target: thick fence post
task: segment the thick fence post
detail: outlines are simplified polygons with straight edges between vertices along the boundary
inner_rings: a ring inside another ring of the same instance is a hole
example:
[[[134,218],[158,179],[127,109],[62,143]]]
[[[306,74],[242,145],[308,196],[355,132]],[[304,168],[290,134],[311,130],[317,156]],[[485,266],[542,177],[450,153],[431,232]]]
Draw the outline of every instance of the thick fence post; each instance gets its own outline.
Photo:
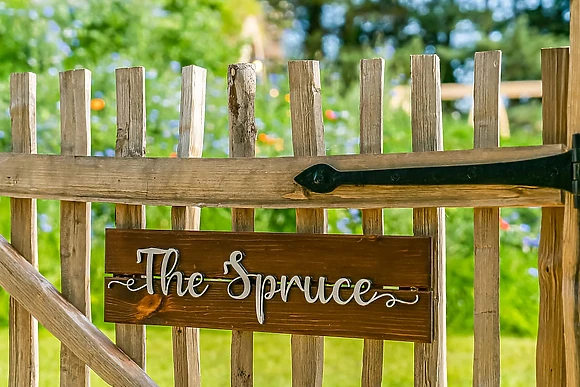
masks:
[[[116,69],[117,124],[116,157],[145,157],[146,124],[144,68],[142,67]],[[145,370],[145,326],[122,324],[116,324],[116,343],[124,352]],[[125,229],[132,228],[145,228],[145,209],[143,205],[136,205],[116,204],[116,227]]]
[[[415,344],[414,355],[414,384],[418,387],[428,386],[443,387],[447,386],[446,353],[446,320],[445,316],[446,306],[445,273],[446,267],[445,260],[445,224],[443,208],[418,208],[413,210],[413,227],[415,236],[431,236],[434,241],[434,257],[432,286],[433,290],[434,322],[434,341],[430,344]],[[412,113],[411,117],[413,152],[443,151],[443,140],[440,85],[440,71],[439,58],[435,55],[417,55],[411,57],[411,97]]]
[[[579,210],[574,207],[574,199],[571,194],[566,193],[565,213],[564,217],[563,267],[562,287],[564,330],[564,337],[566,356],[566,376],[567,386],[580,386],[580,221]],[[567,131],[567,143],[570,148],[572,144],[572,138],[575,133],[580,133],[580,77],[580,0],[571,0],[570,5],[570,46],[568,94]]]
[[[187,66],[182,69],[182,80],[178,146],[177,151],[178,158],[202,157],[205,111],[206,77],[206,70],[196,66]],[[172,327],[173,358],[175,387],[201,387],[199,329],[188,327]],[[177,230],[199,230],[201,210],[197,207],[187,206],[173,206],[171,210],[172,229]]]
[[[384,59],[372,59],[370,60],[362,60],[360,64],[360,78],[361,82],[360,89],[360,154],[381,154],[383,150],[383,102],[384,80]],[[383,350],[384,344],[382,340],[365,339],[363,349],[362,379],[361,383],[362,387],[380,386],[382,382],[383,358]],[[383,209],[362,209],[362,226],[364,235],[383,235]]]
[[[500,327],[499,292],[500,270],[499,241],[499,208],[474,208],[474,345],[473,386],[500,387]],[[474,68],[474,148],[495,148],[499,146],[499,116],[501,69],[501,51],[490,51],[476,53]]]
[[[9,357],[9,386],[38,386],[38,326],[36,320],[15,300],[11,296],[10,300],[9,323],[10,348]],[[10,113],[12,128],[12,137],[13,153],[36,153],[36,75],[32,73],[17,73],[10,76]],[[38,267],[37,250],[37,220],[36,199],[23,199],[11,198],[10,202],[11,210],[11,242],[15,249],[31,263],[34,267]]]
[[[290,92],[290,102],[293,148],[295,156],[321,156],[325,154],[324,133],[322,113],[320,76],[319,65],[318,61],[290,61],[288,65]],[[292,357],[292,386],[297,387],[318,387],[322,385],[324,349],[324,337],[315,336],[293,335],[291,339]],[[325,233],[327,229],[326,211],[322,209],[296,209],[296,233]]]
[[[91,203],[62,201],[60,205],[60,245],[61,267],[61,290],[65,298],[90,319],[90,256],[91,244],[90,233]],[[80,69],[60,73],[61,146],[62,155],[90,156],[90,118],[91,76],[90,70]],[[61,344],[60,386],[88,386],[90,383],[88,367],[69,349]]]
[[[547,207],[542,209],[542,215],[538,259],[539,284],[540,296],[538,334],[536,352],[536,382],[538,387],[565,386],[566,374],[563,321],[562,288],[562,255],[564,207]],[[566,144],[569,62],[569,48],[551,48],[542,50],[542,135],[544,144]]]
[[[253,64],[240,63],[228,66],[228,98],[229,120],[229,141],[230,157],[255,157],[255,148],[257,132],[254,111],[256,88],[256,74]],[[240,386],[247,387],[253,386],[253,332],[233,330],[232,334],[231,351],[231,385],[236,387]],[[248,208],[232,208],[232,231],[254,231],[254,209]]]

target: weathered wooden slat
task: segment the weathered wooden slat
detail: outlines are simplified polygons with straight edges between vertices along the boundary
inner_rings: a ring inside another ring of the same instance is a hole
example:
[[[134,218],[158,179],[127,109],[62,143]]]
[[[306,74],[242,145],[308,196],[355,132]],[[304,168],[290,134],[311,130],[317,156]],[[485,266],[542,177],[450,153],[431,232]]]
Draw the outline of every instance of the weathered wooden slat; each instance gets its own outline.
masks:
[[[106,234],[106,252],[105,273],[139,276],[145,274],[146,262],[137,263],[136,254],[138,249],[153,247],[164,249],[175,248],[180,252],[178,269],[188,276],[196,272],[202,272],[206,278],[218,279],[233,278],[231,273],[224,275],[222,263],[228,259],[233,251],[239,250],[245,252],[244,266],[249,272],[271,274],[279,278],[283,275],[295,275],[317,277],[325,277],[330,284],[347,275],[351,278],[370,278],[376,286],[395,286],[427,289],[431,288],[431,239],[426,237],[339,235],[300,235],[288,233],[266,233],[226,232],[222,233],[193,231],[131,230],[107,229]],[[153,275],[161,275],[162,259],[158,256],[151,267]]]
[[[131,359],[112,343],[110,339],[97,328],[73,305],[64,298],[40,273],[0,235],[0,286],[17,299],[20,304],[29,311],[33,311],[34,315],[43,326],[92,369],[106,382],[115,386],[158,386]],[[10,386],[24,386],[20,380],[17,384],[10,384]]]
[[[154,282],[154,294],[149,294],[146,288],[138,291],[128,291],[126,287],[111,281],[126,281],[128,277],[110,277],[106,279],[105,304],[105,321],[154,325],[194,325],[201,328],[236,330],[306,335],[348,337],[365,337],[386,340],[393,340],[427,342],[431,340],[431,293],[427,291],[378,290],[378,294],[390,293],[399,299],[412,302],[419,296],[417,303],[413,305],[398,304],[389,309],[381,299],[366,306],[360,306],[353,301],[341,306],[332,300],[325,304],[307,302],[302,292],[294,285],[290,291],[288,302],[283,302],[278,295],[269,300],[264,300],[264,324],[259,323],[256,314],[256,297],[252,294],[244,299],[234,299],[227,294],[228,283],[220,282],[211,282],[202,297],[194,298],[189,295],[177,296],[174,280],[167,296],[162,294],[159,281]],[[352,292],[352,288],[340,291],[345,301]],[[145,285],[145,280],[139,279],[132,285],[136,288]],[[235,286],[232,291],[236,294],[241,294],[242,286]],[[200,292],[205,288],[205,284],[197,288]],[[312,294],[318,290],[312,287]],[[332,291],[327,290],[327,296]]]
[[[318,194],[305,191],[293,181],[294,176],[315,163],[327,163],[343,170],[389,168],[408,166],[449,165],[496,162],[538,157],[561,153],[565,149],[560,145],[543,146],[434,152],[418,154],[350,155],[342,156],[281,158],[187,159],[165,158],[123,159],[100,157],[80,157],[49,155],[0,154],[0,195],[16,197],[133,204],[168,205],[188,205],[224,207],[281,208],[375,208],[386,207],[397,208],[431,206],[467,207],[516,206],[562,206],[561,191],[553,189],[528,188],[520,186],[408,186],[404,187],[368,186],[343,186],[328,194]],[[75,181],[71,184],[70,176],[75,176]]]
[[[539,321],[536,354],[536,382],[538,387],[561,386],[565,385],[565,356],[562,305],[562,251],[564,208],[543,208],[538,257],[538,265],[540,296]],[[542,132],[544,144],[566,143],[569,63],[569,48],[551,48],[542,50],[542,88],[543,92],[542,107],[542,117],[543,125]]]
[[[65,298],[90,320],[90,248],[91,244],[90,235],[90,203],[62,201],[60,205],[60,246],[61,268],[61,292]],[[61,146],[61,154],[66,155],[90,156],[90,119],[91,75],[90,71],[83,69],[78,69],[60,73]],[[60,386],[89,386],[89,368],[69,349],[61,343],[60,370]]]
[[[574,200],[570,194],[566,194],[563,235],[564,235],[562,268],[563,272],[562,281],[563,314],[564,326],[564,338],[566,355],[566,386],[580,386],[580,217],[578,209],[574,208]],[[580,132],[580,89],[578,85],[580,81],[580,1],[575,0],[570,2],[570,37],[568,94],[567,129],[567,137],[568,145],[572,146],[572,135]]]
[[[384,79],[384,59],[361,60],[360,110],[360,154],[381,154],[383,146],[383,101]],[[361,387],[381,386],[382,381],[383,359],[383,341],[367,339],[364,342]],[[383,209],[362,209],[362,226],[364,235],[383,235]]]
[[[288,66],[290,93],[290,105],[294,156],[321,156],[325,154],[324,131],[322,113],[320,74],[318,61],[289,61]],[[318,387],[322,385],[324,351],[324,338],[315,336],[293,335],[291,339],[292,359],[292,387]],[[326,212],[321,208],[307,209],[296,209],[296,229],[298,233],[325,233],[327,229],[327,223]]]
[[[146,123],[144,68],[139,66],[132,68],[116,69],[117,126],[116,157],[123,158],[140,158],[145,156]],[[145,370],[145,327],[125,324],[116,324],[116,344],[132,359]],[[116,204],[116,227],[122,229],[145,228],[145,208],[141,205]],[[125,169],[124,164],[128,160],[120,159],[122,169]],[[121,179],[121,175],[112,178],[117,181]],[[93,180],[93,184],[99,183]]]
[[[11,297],[9,309],[9,386],[38,386],[38,326],[36,321],[23,306]],[[32,73],[17,73],[10,76],[10,113],[12,129],[12,144],[13,152],[33,154],[37,152],[36,139],[36,75]],[[16,250],[35,267],[38,267],[37,224],[36,200],[28,198],[21,199],[10,198],[11,242]]]
[[[228,93],[230,157],[255,157],[255,146],[257,135],[257,129],[255,123],[256,72],[254,66],[248,63],[240,63],[228,66]],[[249,331],[240,331],[234,330],[232,334],[231,349],[231,386],[249,387],[253,386],[253,333]],[[244,231],[249,232],[254,231],[254,208],[232,208],[232,231]]]
[[[473,386],[477,387],[481,386],[500,387],[500,357],[499,292],[500,264],[499,249],[499,208],[474,208],[474,345]],[[501,71],[501,51],[490,51],[475,53],[474,76],[474,148],[494,148],[499,146],[499,114]]]
[[[198,157],[202,156],[204,126],[206,83],[206,70],[196,66],[187,66],[182,69],[182,81],[179,132],[179,138],[177,152],[177,157],[183,158]],[[190,327],[172,327],[173,356],[175,387],[199,387],[201,383],[199,333],[199,329]],[[200,222],[200,208],[188,206],[179,206],[171,208],[172,229],[177,230],[199,230]]]
[[[446,360],[446,307],[445,272],[446,268],[445,247],[445,224],[443,208],[419,208],[413,210],[413,226],[414,234],[418,236],[432,236],[434,256],[433,263],[432,279],[434,310],[434,341],[429,344],[415,344],[414,369],[414,386],[422,386],[445,387],[447,383]],[[437,151],[443,150],[443,135],[440,90],[440,71],[439,58],[435,55],[418,55],[411,57],[411,76],[412,80],[411,89],[412,111],[411,119],[413,148],[414,152]]]

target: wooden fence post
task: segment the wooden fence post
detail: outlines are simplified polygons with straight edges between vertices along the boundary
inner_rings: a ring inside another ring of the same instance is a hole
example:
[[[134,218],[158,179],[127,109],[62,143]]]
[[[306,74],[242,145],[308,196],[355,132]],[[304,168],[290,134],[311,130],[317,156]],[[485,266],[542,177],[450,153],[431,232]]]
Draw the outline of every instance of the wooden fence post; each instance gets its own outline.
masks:
[[[195,66],[187,66],[182,68],[182,80],[178,146],[177,151],[177,158],[201,157],[203,148],[204,123],[205,115],[206,69]],[[173,358],[175,387],[201,387],[199,329],[188,327],[172,327]],[[172,230],[200,230],[200,208],[191,206],[173,206],[171,210]]]
[[[580,229],[580,221],[579,210],[574,207],[574,199],[571,194],[566,193],[565,213],[564,217],[563,268],[562,288],[563,298],[564,337],[566,356],[566,374],[567,386],[580,386]],[[571,148],[573,134],[580,133],[580,82],[580,0],[571,0],[570,5],[570,41],[568,94],[567,129],[567,144]]]
[[[117,124],[116,157],[145,157],[146,126],[145,91],[144,77],[145,72],[143,67],[116,69]],[[116,324],[116,343],[124,352],[140,366],[145,370],[145,326],[122,324]],[[116,227],[125,229],[130,228],[145,228],[145,209],[143,205],[136,205],[116,204]]]
[[[9,323],[10,351],[9,356],[9,386],[38,386],[38,326],[36,320],[15,300],[11,296],[10,300]],[[36,153],[36,75],[32,73],[15,73],[10,76],[10,113],[12,129],[12,139],[13,153]],[[15,249],[35,267],[38,267],[37,248],[37,220],[36,199],[24,199],[10,198],[11,212],[11,242]]]
[[[248,63],[241,63],[228,66],[229,147],[230,151],[230,157],[255,157],[255,148],[257,133],[254,111],[256,88],[256,73],[253,65]],[[231,385],[236,387],[240,386],[247,387],[253,386],[253,332],[233,330],[232,334],[231,349]],[[254,208],[231,208],[232,220],[232,231],[247,232],[254,231]]]
[[[536,382],[538,387],[561,386],[565,385],[566,376],[562,302],[562,254],[564,207],[544,207],[542,211],[542,215],[538,259],[540,299],[538,333],[536,351]],[[544,144],[566,144],[569,62],[569,48],[551,48],[542,50],[542,119],[543,123],[542,134]]]
[[[372,59],[360,61],[360,78],[361,82],[360,89],[360,154],[381,154],[383,150],[383,103],[384,81],[384,59]],[[365,339],[363,348],[362,387],[381,386],[383,366],[383,350],[384,344],[382,340]],[[362,219],[363,235],[383,235],[383,209],[362,209]]]
[[[325,154],[324,131],[322,113],[320,76],[319,65],[318,61],[290,61],[288,65],[290,93],[290,102],[293,148],[295,156],[321,156]],[[292,386],[297,387],[318,387],[322,385],[324,349],[324,338],[317,336],[293,335],[291,339],[292,357]],[[326,211],[322,209],[296,209],[296,227],[297,233],[325,233],[327,229]]]
[[[60,205],[60,245],[61,267],[61,289],[63,296],[90,320],[90,258],[91,242],[90,235],[91,203],[62,201]],[[91,74],[89,70],[79,69],[60,73],[61,146],[62,155],[90,156],[90,118]],[[90,382],[88,368],[72,351],[61,344],[60,382],[61,386],[88,386]]]
[[[434,320],[434,341],[430,344],[415,344],[414,356],[414,385],[420,387],[426,386],[441,387],[447,386],[446,359],[446,325],[445,312],[446,308],[445,271],[446,267],[445,250],[445,224],[443,208],[415,208],[413,212],[413,227],[415,236],[432,236],[434,241],[434,261],[432,285],[433,290]],[[412,112],[411,119],[413,151],[418,152],[443,150],[443,140],[440,86],[440,68],[438,55],[413,55],[411,59],[411,98]]]
[[[499,244],[499,208],[474,208],[474,344],[473,387],[483,386],[500,387],[500,352],[499,293],[500,267]],[[474,79],[474,148],[495,148],[499,146],[499,116],[501,69],[501,50],[475,53]]]

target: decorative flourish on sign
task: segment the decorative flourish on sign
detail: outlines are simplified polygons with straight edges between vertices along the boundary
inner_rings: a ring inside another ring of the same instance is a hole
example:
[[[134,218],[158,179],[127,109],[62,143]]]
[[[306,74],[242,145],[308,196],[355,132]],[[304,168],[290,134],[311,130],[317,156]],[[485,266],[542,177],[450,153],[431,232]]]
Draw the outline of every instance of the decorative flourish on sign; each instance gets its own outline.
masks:
[[[411,301],[402,300],[390,293],[380,293],[375,291],[367,301],[362,297],[372,290],[372,281],[368,279],[359,279],[354,285],[352,292],[347,298],[343,298],[341,291],[352,287],[352,281],[347,278],[340,278],[331,286],[327,284],[327,277],[319,277],[317,282],[310,276],[302,277],[295,275],[289,279],[284,275],[279,279],[275,276],[249,273],[242,264],[244,256],[243,251],[236,250],[231,253],[229,259],[223,263],[224,274],[229,274],[231,268],[239,275],[228,283],[227,292],[231,298],[239,300],[246,299],[251,293],[253,285],[255,288],[255,309],[258,322],[262,325],[265,320],[264,303],[279,294],[283,302],[288,302],[289,290],[294,286],[304,293],[305,300],[312,304],[318,302],[326,304],[332,301],[340,305],[345,305],[353,301],[361,306],[366,306],[380,299],[386,298],[385,306],[392,309],[396,304],[413,305],[419,301],[419,295],[415,295],[415,299]],[[109,289],[114,284],[119,284],[134,292],[146,288],[149,294],[155,294],[154,281],[154,264],[155,256],[162,255],[160,282],[161,291],[164,295],[168,295],[171,281],[175,281],[177,296],[183,296],[188,294],[193,297],[201,297],[210,288],[208,283],[201,291],[197,288],[205,281],[202,273],[196,272],[187,277],[181,272],[176,270],[180,255],[177,249],[146,248],[137,250],[137,263],[141,263],[144,255],[146,259],[146,284],[135,288],[135,278],[130,278],[125,281],[113,280],[108,283]],[[236,293],[234,288],[238,285],[242,285],[241,291]],[[312,286],[316,285],[317,289],[312,295]],[[327,294],[326,290],[331,288],[331,293]]]

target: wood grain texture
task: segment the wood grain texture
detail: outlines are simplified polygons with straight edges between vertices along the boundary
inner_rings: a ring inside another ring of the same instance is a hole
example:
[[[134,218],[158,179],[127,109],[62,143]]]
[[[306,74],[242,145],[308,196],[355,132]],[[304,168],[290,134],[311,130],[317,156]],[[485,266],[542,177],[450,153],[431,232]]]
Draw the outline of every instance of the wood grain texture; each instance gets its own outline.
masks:
[[[384,59],[373,59],[371,60],[362,60],[360,64],[361,77],[360,102],[360,154],[381,154],[383,150],[383,105],[384,83]],[[363,346],[363,357],[361,387],[381,386],[383,369],[383,341],[377,340],[365,339]],[[363,235],[383,235],[383,213],[382,209],[362,209],[362,219]]]
[[[427,342],[431,341],[431,292],[424,291],[387,290],[377,289],[378,294],[388,292],[402,300],[413,302],[418,295],[419,301],[413,305],[398,304],[391,308],[386,307],[385,302],[377,301],[363,307],[353,302],[341,306],[333,301],[324,304],[317,302],[313,304],[306,302],[303,292],[293,286],[289,293],[288,302],[283,302],[279,296],[264,301],[265,319],[263,324],[259,323],[256,316],[256,298],[253,291],[247,298],[240,300],[231,298],[227,293],[228,283],[220,282],[211,282],[202,297],[194,298],[188,295],[180,297],[175,293],[175,281],[173,281],[167,296],[161,294],[160,281],[154,281],[154,294],[149,294],[146,289],[135,291],[128,291],[123,285],[109,283],[118,280],[125,281],[128,277],[107,277],[106,281],[105,300],[105,321],[137,324],[182,326],[192,325],[203,328],[294,334],[310,337],[328,336],[370,338],[388,340]],[[345,289],[341,291],[343,300],[350,296],[352,290]],[[134,287],[144,286],[146,280],[137,279]],[[240,294],[242,286],[233,286],[233,293]],[[312,288],[312,295],[318,289]]]
[[[324,131],[322,113],[320,74],[318,61],[290,61],[288,65],[293,149],[294,156],[321,156],[325,154]],[[322,337],[295,335],[291,337],[292,359],[292,387],[320,387],[322,383],[324,351],[324,341]],[[327,229],[327,222],[326,211],[319,208],[312,209],[296,209],[296,229],[298,233],[325,233]]]
[[[146,123],[145,100],[145,86],[144,77],[145,71],[143,67],[136,67],[116,69],[117,122],[116,157],[129,158],[141,158],[145,156]],[[145,326],[118,324],[116,328],[116,344],[132,359],[145,370]],[[116,227],[120,229],[145,228],[145,208],[141,205],[116,204]]]
[[[228,66],[228,104],[230,157],[255,157],[255,147],[257,135],[255,120],[256,71],[252,63],[240,63]],[[249,331],[240,331],[234,330],[232,334],[231,349],[231,386],[253,387],[253,333]],[[232,231],[245,231],[249,232],[254,230],[254,208],[232,208]]]
[[[187,66],[182,69],[182,80],[178,146],[177,151],[178,158],[202,157],[205,110],[206,80],[206,70],[196,66]],[[172,327],[173,358],[174,372],[175,387],[201,387],[199,329],[190,327]],[[172,230],[199,230],[200,224],[200,207],[180,206],[171,208]]]
[[[237,158],[228,159],[128,158],[93,157],[0,153],[0,195],[22,198],[35,198],[80,201],[159,205],[194,205],[202,207],[303,208],[395,208],[447,206],[451,207],[530,206],[562,206],[560,190],[511,186],[477,186],[473,185],[443,186],[343,186],[328,194],[315,194],[300,187],[293,180],[296,175],[313,164],[326,163],[343,170],[387,168],[436,165],[457,165],[518,160],[562,153],[565,148],[561,145],[434,152],[373,155],[354,155],[317,157]],[[70,183],[70,175],[76,176],[74,187]]]
[[[572,195],[566,193],[563,235],[566,236],[563,243],[562,282],[563,313],[564,327],[564,336],[566,356],[566,386],[580,386],[580,231],[580,217],[578,211],[574,206],[574,201]],[[570,34],[569,69],[567,123],[567,140],[568,146],[572,146],[572,138],[573,134],[580,132],[580,89],[578,85],[580,81],[580,0],[570,0]]]
[[[543,208],[538,256],[538,263],[540,299],[538,332],[536,352],[536,382],[538,387],[563,386],[566,379],[564,338],[562,308],[562,252],[564,208]],[[569,48],[564,48],[542,49],[542,88],[543,92],[542,107],[542,119],[543,123],[542,134],[544,144],[565,144],[567,140],[567,117],[569,62]]]
[[[347,275],[353,280],[360,278],[369,278],[376,286],[394,286],[427,289],[431,288],[431,239],[427,237],[339,235],[318,235],[283,233],[213,232],[198,231],[130,230],[106,229],[105,273],[138,276],[145,274],[146,262],[137,263],[136,253],[139,248],[153,247],[165,249],[176,248],[180,254],[178,269],[188,276],[198,271],[212,279],[232,279],[232,273],[224,274],[222,263],[230,258],[231,252],[239,250],[246,254],[242,264],[249,272],[271,274],[279,278],[283,275],[295,275],[327,278],[329,284]],[[153,275],[161,275],[162,258],[155,258],[151,268]]]
[[[0,236],[0,286],[17,299],[20,304],[33,313],[40,323],[106,382],[115,386],[158,386],[131,359],[112,343],[110,339],[97,328],[73,305],[61,296],[52,284],[41,275],[36,268],[32,265],[9,244],[4,238]],[[9,386],[24,386],[21,382]]]
[[[433,315],[434,341],[429,344],[415,344],[414,353],[414,386],[447,386],[446,357],[446,307],[445,272],[446,268],[445,247],[445,213],[443,208],[419,208],[413,210],[413,228],[415,236],[431,236],[433,240],[433,250],[434,254],[432,276],[434,316]],[[411,119],[413,152],[437,151],[443,150],[443,135],[440,92],[440,71],[439,58],[435,55],[418,55],[411,57],[411,96],[412,112]]]
[[[172,327],[172,340],[173,358],[174,378],[176,386],[197,386],[201,385],[200,356],[200,341],[199,328],[183,327]]]
[[[474,208],[474,345],[473,386],[478,387],[482,386],[499,387],[500,383],[500,361],[499,282],[500,276],[499,235],[499,208]],[[474,74],[474,148],[495,148],[499,146],[500,125],[499,117],[501,70],[501,51],[489,51],[475,53]]]
[[[90,203],[62,201],[60,205],[60,247],[61,269],[61,291],[64,297],[90,320],[90,256],[91,244]],[[82,156],[90,156],[90,111],[91,89],[91,72],[84,69],[77,69],[60,73],[61,146],[61,153],[65,155]],[[60,386],[89,386],[89,368],[69,349],[61,343],[60,370]]]
[[[203,68],[192,65],[183,67],[182,72],[182,84],[180,108],[179,133],[179,138],[177,150],[177,157],[182,158],[199,158],[202,156],[205,118],[206,83],[207,71]]]
[[[11,297],[9,309],[9,386],[38,386],[38,327],[36,321],[23,306]],[[36,139],[36,75],[32,73],[17,73],[10,76],[10,112],[12,132],[12,144],[13,152],[33,154],[37,152]],[[35,267],[38,267],[37,224],[37,217],[36,200],[28,198],[22,199],[10,198],[11,243],[18,252]]]

